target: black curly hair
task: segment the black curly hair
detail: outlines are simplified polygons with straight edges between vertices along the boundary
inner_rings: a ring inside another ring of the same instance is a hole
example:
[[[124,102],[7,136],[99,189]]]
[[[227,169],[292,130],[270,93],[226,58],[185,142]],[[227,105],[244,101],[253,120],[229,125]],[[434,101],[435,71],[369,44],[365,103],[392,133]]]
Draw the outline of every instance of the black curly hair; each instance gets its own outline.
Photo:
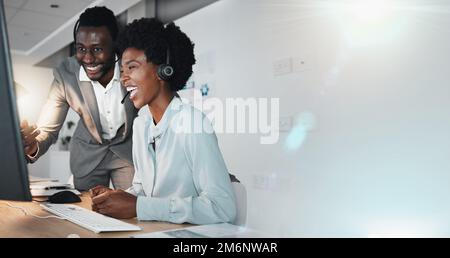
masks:
[[[126,26],[117,39],[116,46],[120,57],[127,48],[135,48],[144,51],[148,62],[158,65],[165,64],[167,59],[167,54],[170,53],[170,64],[174,70],[174,74],[168,82],[172,91],[178,91],[184,88],[186,83],[193,72],[192,67],[196,62],[194,54],[194,45],[186,34],[180,30],[181,29],[172,22],[166,26],[156,18],[142,18],[132,22]]]
[[[76,35],[80,27],[99,27],[106,26],[114,42],[116,40],[119,32],[119,26],[116,18],[113,12],[109,9],[104,6],[97,6],[90,8],[86,9],[80,16],[74,28],[74,38],[76,42]]]

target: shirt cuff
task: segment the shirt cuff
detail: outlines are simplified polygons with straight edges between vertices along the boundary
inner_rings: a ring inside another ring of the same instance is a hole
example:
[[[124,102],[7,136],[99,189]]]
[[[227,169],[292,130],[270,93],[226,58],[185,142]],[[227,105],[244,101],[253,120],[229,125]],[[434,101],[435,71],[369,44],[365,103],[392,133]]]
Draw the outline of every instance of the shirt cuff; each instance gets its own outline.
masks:
[[[156,198],[152,197],[138,196],[137,201],[137,205],[136,209],[138,220],[143,221],[170,221],[170,204],[171,202],[169,198]]]
[[[132,185],[131,187],[125,190],[125,192],[126,192],[132,195],[137,196],[137,194]]]
[[[37,150],[35,154],[33,156],[29,155],[26,155],[26,157],[29,163],[33,163],[37,161],[37,159],[39,152],[40,148],[39,147],[39,143],[37,149]]]

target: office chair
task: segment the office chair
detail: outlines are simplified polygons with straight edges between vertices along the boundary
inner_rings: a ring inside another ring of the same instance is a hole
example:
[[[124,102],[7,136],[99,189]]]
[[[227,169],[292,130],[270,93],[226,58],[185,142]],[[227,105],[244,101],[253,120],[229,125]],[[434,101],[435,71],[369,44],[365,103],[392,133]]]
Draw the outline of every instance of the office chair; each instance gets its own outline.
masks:
[[[237,211],[235,220],[234,220],[233,224],[239,226],[244,226],[246,225],[247,213],[247,192],[245,187],[235,176],[230,174],[230,176],[232,183],[233,190],[235,194],[236,200],[236,207]]]

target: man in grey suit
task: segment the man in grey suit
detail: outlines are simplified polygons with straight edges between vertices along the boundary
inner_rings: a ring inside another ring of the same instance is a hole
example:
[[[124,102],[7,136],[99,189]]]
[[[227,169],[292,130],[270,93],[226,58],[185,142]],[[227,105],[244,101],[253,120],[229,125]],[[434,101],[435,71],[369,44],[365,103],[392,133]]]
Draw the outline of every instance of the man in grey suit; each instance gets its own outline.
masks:
[[[25,144],[25,149],[29,162],[33,163],[40,157],[45,154],[51,145],[57,141],[59,132],[66,118],[69,107],[80,115],[80,120],[72,138],[70,148],[70,167],[74,177],[74,184],[77,189],[84,191],[99,185],[109,186],[110,179],[115,188],[126,189],[130,187],[133,179],[134,171],[132,160],[132,124],[137,112],[128,98],[122,105],[121,101],[126,94],[125,88],[120,86],[120,72],[115,53],[114,42],[118,33],[118,26],[114,13],[105,7],[94,7],[86,10],[80,17],[74,30],[76,55],[64,61],[59,67],[54,70],[54,79],[47,102],[38,121],[38,127],[28,125],[26,121],[22,123],[22,134]]]

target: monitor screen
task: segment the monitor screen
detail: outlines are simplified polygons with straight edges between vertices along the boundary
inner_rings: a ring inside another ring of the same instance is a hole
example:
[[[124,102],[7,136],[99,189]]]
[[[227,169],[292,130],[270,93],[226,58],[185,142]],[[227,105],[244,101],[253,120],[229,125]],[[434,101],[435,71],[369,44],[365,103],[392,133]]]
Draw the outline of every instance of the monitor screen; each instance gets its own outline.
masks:
[[[5,16],[3,1],[0,1],[0,93],[0,183],[0,200],[31,201],[31,196],[29,188],[29,183],[27,166],[20,133],[19,119],[17,109],[15,93],[12,76],[12,70]]]

